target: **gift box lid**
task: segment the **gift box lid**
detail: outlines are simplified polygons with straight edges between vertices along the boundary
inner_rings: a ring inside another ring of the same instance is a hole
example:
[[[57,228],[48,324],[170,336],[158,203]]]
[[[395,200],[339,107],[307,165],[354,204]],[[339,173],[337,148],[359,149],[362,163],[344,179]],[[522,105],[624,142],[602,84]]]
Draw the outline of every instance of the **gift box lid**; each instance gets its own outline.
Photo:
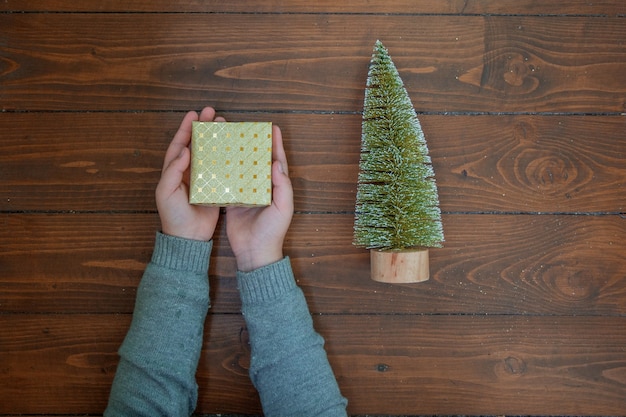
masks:
[[[272,126],[272,122],[192,122],[190,184],[190,203],[217,206],[266,206],[271,204]]]

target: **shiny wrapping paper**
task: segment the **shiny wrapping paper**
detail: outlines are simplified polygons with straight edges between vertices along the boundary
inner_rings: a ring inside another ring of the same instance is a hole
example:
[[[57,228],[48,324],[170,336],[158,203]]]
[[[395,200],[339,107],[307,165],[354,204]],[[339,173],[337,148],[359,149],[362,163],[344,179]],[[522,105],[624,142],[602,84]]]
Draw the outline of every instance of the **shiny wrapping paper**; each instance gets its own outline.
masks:
[[[271,204],[272,126],[271,122],[193,122],[191,145],[190,194],[190,203],[217,206],[266,206]]]

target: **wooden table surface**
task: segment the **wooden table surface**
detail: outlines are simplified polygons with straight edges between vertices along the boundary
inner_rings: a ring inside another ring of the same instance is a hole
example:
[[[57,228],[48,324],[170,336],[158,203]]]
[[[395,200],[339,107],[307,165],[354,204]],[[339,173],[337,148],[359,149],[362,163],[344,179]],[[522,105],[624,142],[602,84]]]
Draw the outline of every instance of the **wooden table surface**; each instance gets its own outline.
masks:
[[[118,359],[116,352],[131,321],[137,284],[150,257],[159,223],[153,196],[165,150],[185,112],[210,105],[231,121],[272,121],[282,127],[294,187],[296,211],[285,248],[309,303],[317,330],[321,333],[351,414],[626,415],[626,4],[622,1],[449,0],[327,1],[129,1],[0,1],[0,415],[102,415]],[[401,74],[425,130],[438,182],[446,241],[444,249],[431,250],[431,280],[420,284],[395,286],[376,283],[369,279],[369,253],[351,244],[360,142],[361,111],[368,63],[377,38],[385,43]],[[197,413],[260,414],[259,401],[247,375],[249,348],[234,278],[235,262],[220,222],[209,272],[213,306],[206,322],[205,343],[197,377],[200,389]]]

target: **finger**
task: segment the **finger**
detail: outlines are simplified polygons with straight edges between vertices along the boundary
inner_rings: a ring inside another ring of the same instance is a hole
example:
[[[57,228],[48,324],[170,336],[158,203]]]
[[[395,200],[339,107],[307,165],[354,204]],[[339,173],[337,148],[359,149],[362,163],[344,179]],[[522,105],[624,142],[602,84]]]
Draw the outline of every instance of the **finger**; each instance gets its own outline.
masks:
[[[202,111],[199,117],[199,120],[205,122],[209,122],[214,120],[215,116],[215,110],[211,107],[205,107]]]
[[[182,121],[180,126],[168,148],[165,155],[163,169],[168,166],[171,162],[180,155],[183,149],[187,147],[191,139],[192,122],[198,119],[198,114],[193,111],[187,113]]]
[[[293,188],[289,177],[282,167],[282,163],[278,160],[275,160],[272,166],[272,181],[273,187],[272,204],[276,206],[280,212],[290,216],[293,211]]]
[[[226,122],[226,119],[222,117],[216,117],[214,121],[217,122]]]
[[[288,165],[286,155],[283,144],[282,137],[282,133],[280,129],[277,125],[274,125],[272,132],[272,157],[274,161],[279,161],[281,165],[283,173],[288,176]]]
[[[190,163],[190,152],[188,148],[184,147],[179,155],[171,161],[165,168],[162,173],[158,188],[163,193],[163,197],[167,198],[179,188],[183,182],[183,176]]]

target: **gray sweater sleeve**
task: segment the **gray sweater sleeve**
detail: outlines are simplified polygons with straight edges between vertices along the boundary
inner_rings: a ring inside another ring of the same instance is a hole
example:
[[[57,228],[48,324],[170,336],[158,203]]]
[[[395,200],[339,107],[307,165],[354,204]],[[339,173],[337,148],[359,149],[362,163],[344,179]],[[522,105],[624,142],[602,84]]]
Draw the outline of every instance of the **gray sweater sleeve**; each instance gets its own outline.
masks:
[[[238,272],[237,277],[242,303],[242,311],[250,334],[251,354],[250,378],[259,392],[265,417],[292,416],[306,417],[319,416],[346,416],[346,399],[342,397],[325,351],[323,338],[314,330],[311,316],[304,295],[295,282],[289,258],[285,258],[278,262],[248,273]]]
[[[116,372],[105,416],[189,416],[196,407],[197,391],[195,376],[203,339],[204,322],[209,306],[209,286],[207,273],[212,242],[204,242],[182,239],[158,233],[152,258],[145,271],[139,287],[131,326],[119,351],[121,359]]]
[[[146,269],[139,287],[131,326],[119,351],[121,359],[116,372],[105,416],[189,416],[195,410],[198,392],[195,376],[202,346],[204,323],[209,306],[208,264],[212,243],[187,240],[158,233],[152,259]],[[243,311],[249,330],[252,348],[250,375],[259,392],[266,416],[345,416],[346,400],[342,397],[324,351],[322,338],[314,330],[310,314],[302,292],[296,285],[288,258],[250,273],[238,273],[238,282],[242,299]]]

